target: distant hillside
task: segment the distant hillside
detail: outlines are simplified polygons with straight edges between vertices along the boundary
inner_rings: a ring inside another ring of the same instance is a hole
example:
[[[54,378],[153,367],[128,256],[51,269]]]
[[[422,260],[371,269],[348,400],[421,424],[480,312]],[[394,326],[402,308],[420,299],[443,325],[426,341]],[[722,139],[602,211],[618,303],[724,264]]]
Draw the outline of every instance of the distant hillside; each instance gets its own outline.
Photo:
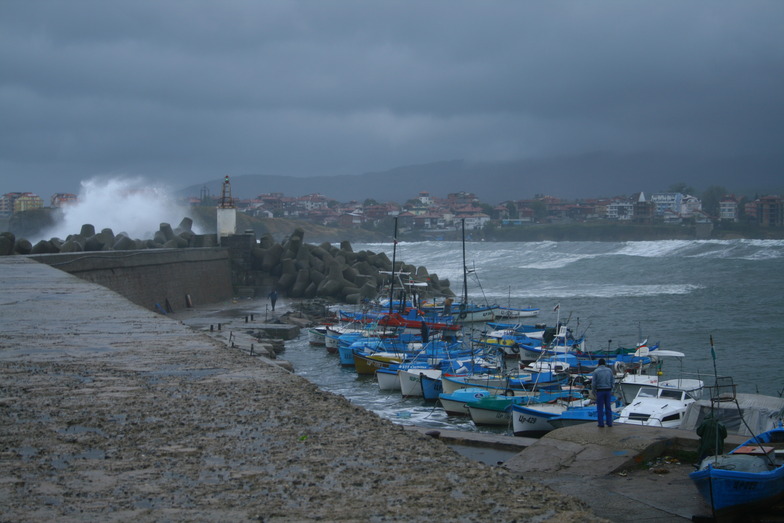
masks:
[[[427,191],[438,198],[460,191],[475,193],[482,202],[494,204],[511,199],[531,198],[538,193],[566,199],[588,198],[665,191],[673,184],[683,182],[701,192],[711,186],[722,186],[735,194],[752,196],[756,193],[784,194],[784,156],[773,158],[700,159],[696,157],[653,154],[614,155],[607,152],[575,156],[525,160],[503,163],[474,163],[456,160],[395,168],[387,171],[356,175],[297,177],[265,175],[231,175],[232,195],[239,198],[252,198],[263,193],[279,192],[293,197],[317,192],[339,201],[363,201],[369,198],[384,202],[393,201],[402,203],[417,196],[420,191]],[[198,196],[205,185],[212,195],[220,195],[222,178],[183,188],[178,194],[189,196]]]

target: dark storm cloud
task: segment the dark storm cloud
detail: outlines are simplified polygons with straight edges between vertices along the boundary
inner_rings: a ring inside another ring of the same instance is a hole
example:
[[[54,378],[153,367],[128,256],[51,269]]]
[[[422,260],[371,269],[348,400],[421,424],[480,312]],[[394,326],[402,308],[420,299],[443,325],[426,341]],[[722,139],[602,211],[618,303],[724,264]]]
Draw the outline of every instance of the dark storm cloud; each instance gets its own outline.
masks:
[[[178,187],[233,173],[298,175],[347,174],[458,158],[489,161],[601,151],[763,156],[778,153],[784,136],[784,49],[782,31],[784,3],[774,1],[540,2],[527,1],[333,2],[116,2],[79,0],[68,2],[0,2],[0,192],[33,190],[45,195],[62,190],[77,191],[78,181],[96,175],[141,175],[163,179]]]

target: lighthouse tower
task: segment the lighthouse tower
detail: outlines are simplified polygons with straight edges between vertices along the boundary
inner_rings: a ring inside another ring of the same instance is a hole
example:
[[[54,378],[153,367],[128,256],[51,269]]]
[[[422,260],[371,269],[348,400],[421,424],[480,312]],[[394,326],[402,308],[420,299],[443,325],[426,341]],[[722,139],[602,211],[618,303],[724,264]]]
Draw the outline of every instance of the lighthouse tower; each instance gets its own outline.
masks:
[[[235,234],[236,230],[236,211],[231,194],[231,187],[229,177],[230,176],[226,175],[222,187],[222,194],[220,202],[217,209],[217,228],[218,244],[221,245],[221,239]]]

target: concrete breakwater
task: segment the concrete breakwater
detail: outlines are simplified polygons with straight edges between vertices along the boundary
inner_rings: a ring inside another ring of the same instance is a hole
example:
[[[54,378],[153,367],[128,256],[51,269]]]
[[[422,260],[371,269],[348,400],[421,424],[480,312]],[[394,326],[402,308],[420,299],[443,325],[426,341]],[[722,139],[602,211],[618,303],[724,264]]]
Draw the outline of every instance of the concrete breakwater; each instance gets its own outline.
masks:
[[[122,233],[115,235],[111,229],[96,230],[92,224],[84,224],[79,233],[60,239],[41,240],[34,245],[7,232],[0,234],[0,255],[30,255],[35,259],[119,292],[136,303],[151,309],[167,305],[188,306],[193,299],[201,303],[219,302],[232,295],[264,296],[273,289],[290,298],[323,298],[345,303],[359,303],[362,299],[376,299],[381,288],[390,284],[393,272],[410,281],[419,283],[417,293],[429,297],[453,296],[448,279],[442,280],[423,266],[415,266],[396,260],[395,267],[386,254],[364,250],[355,252],[347,240],[336,246],[326,242],[319,245],[305,244],[303,229],[296,229],[285,241],[277,242],[268,234],[257,240],[253,231],[221,238],[219,248],[216,235],[199,235],[192,233],[192,219],[185,217],[177,227],[162,222],[151,240],[132,239]],[[217,254],[206,254],[211,248],[229,252],[225,259]],[[194,265],[200,258],[203,266]],[[87,257],[85,253],[102,255]]]
[[[109,290],[22,257],[0,257],[0,284],[4,290],[0,306],[0,447],[0,496],[5,521],[536,521],[547,522],[598,521],[585,504],[502,468],[466,461],[439,440],[400,428],[334,394],[327,393],[281,367],[228,346],[172,318],[138,307]]]
[[[192,248],[188,249],[161,249],[126,251],[104,251],[30,255],[30,259],[49,265],[87,281],[101,285],[116,292],[136,304],[160,312],[170,312],[201,304],[223,301],[233,297],[229,255],[225,249],[213,248]]]

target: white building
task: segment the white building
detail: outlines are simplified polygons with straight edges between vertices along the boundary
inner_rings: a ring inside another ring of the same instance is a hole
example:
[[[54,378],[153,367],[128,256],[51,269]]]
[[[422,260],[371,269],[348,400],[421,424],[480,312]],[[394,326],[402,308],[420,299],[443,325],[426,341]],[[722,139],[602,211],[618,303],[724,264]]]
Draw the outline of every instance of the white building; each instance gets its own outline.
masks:
[[[610,219],[622,221],[627,221],[632,219],[634,215],[634,203],[626,201],[614,201],[607,205],[607,218]]]
[[[655,216],[664,216],[665,212],[669,211],[683,217],[690,217],[697,211],[701,211],[701,201],[697,198],[693,196],[680,193],[656,193],[651,196],[651,201],[656,205],[655,212]]]

